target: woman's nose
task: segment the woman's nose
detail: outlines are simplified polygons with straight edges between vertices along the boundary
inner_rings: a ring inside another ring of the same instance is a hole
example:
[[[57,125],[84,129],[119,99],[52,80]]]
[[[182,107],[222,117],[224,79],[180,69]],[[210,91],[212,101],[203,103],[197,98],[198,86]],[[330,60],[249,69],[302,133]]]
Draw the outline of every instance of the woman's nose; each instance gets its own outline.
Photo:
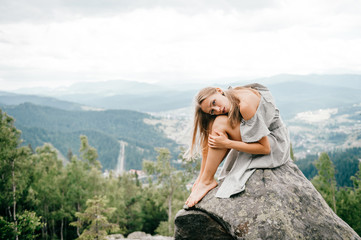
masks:
[[[218,106],[214,106],[213,109],[215,112],[220,112],[220,107]]]

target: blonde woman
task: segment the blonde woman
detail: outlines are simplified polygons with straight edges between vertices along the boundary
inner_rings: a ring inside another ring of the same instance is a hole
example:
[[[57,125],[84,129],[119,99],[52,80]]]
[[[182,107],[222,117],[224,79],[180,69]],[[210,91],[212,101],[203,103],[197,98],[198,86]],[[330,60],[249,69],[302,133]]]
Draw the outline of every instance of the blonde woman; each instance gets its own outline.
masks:
[[[232,195],[243,191],[247,180],[257,168],[272,168],[280,166],[290,160],[290,144],[288,132],[280,117],[279,112],[275,105],[272,95],[266,87],[259,84],[253,84],[226,90],[210,87],[202,89],[196,96],[196,103],[191,154],[198,145],[202,150],[202,160],[200,173],[194,184],[190,195],[186,202],[187,207],[192,207],[202,199],[211,189],[215,188],[218,184],[214,177],[218,167],[226,156],[225,162],[219,176],[222,182],[215,196],[221,198],[228,198]]]

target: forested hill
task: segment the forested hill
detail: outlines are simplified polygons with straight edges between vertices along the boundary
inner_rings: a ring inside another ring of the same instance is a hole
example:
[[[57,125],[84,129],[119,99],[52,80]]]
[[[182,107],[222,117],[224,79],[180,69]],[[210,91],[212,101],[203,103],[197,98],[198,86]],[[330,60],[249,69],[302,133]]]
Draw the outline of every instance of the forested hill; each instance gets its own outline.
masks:
[[[25,145],[31,144],[33,148],[43,145],[44,142],[50,142],[66,157],[70,148],[73,154],[77,154],[80,147],[80,135],[87,135],[90,145],[98,149],[99,159],[104,169],[115,169],[120,148],[119,140],[127,142],[125,149],[125,169],[141,169],[142,159],[155,159],[156,155],[154,148],[159,147],[165,147],[169,148],[171,152],[177,156],[178,146],[174,141],[167,138],[164,133],[152,125],[148,125],[144,121],[145,118],[152,118],[150,115],[143,113],[127,110],[85,111],[69,111],[27,103],[14,106],[1,106],[4,112],[16,119],[15,126],[22,131],[22,137]]]
[[[351,149],[340,150],[338,151],[328,152],[330,159],[333,163],[336,171],[335,176],[338,187],[351,187],[352,185],[351,176],[354,176],[358,169],[359,162],[361,161],[361,148],[349,148]],[[318,172],[313,162],[318,159],[319,155],[308,155],[306,158],[300,159],[295,162],[307,178],[310,179],[317,175]]]

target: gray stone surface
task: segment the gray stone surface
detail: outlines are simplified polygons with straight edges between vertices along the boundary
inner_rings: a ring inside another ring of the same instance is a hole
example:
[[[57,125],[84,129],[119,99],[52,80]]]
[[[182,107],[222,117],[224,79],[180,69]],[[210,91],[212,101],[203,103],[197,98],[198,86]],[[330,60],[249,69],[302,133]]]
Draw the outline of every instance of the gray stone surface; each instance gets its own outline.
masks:
[[[201,202],[191,209],[187,210],[180,210],[177,215],[175,221],[176,226],[175,239],[253,239],[341,239],[361,239],[356,232],[334,213],[314,187],[311,182],[306,179],[303,174],[294,163],[290,162],[278,168],[272,169],[258,169],[247,182],[245,191],[230,198],[222,199],[213,197],[218,187],[210,191]]]
[[[145,237],[151,236],[150,234],[146,234],[146,233],[139,231],[135,231],[137,232],[130,233],[127,238],[130,239],[139,239]]]
[[[124,238],[125,237],[121,234],[111,234],[113,235],[108,235],[107,238],[109,240],[123,240]]]
[[[174,238],[173,237],[169,237],[156,235],[157,236],[152,236],[143,232],[137,231],[138,232],[134,232],[128,235],[128,237],[126,238],[121,234],[116,234],[108,235],[106,238],[109,240],[131,240],[129,239],[136,240],[174,240]]]

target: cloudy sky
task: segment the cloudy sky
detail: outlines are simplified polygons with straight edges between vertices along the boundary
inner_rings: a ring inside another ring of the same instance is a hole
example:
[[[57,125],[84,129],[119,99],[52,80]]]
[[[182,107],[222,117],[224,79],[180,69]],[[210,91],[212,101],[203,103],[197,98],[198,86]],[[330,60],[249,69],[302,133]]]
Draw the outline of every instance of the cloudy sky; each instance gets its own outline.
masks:
[[[81,81],[103,81],[119,79],[147,82],[171,81],[178,82],[201,81],[205,82],[263,77],[284,73],[295,74],[335,74],[344,73],[361,74],[361,2],[356,0],[182,0],[5,0],[0,0],[0,90],[12,90],[22,87],[57,87]]]

